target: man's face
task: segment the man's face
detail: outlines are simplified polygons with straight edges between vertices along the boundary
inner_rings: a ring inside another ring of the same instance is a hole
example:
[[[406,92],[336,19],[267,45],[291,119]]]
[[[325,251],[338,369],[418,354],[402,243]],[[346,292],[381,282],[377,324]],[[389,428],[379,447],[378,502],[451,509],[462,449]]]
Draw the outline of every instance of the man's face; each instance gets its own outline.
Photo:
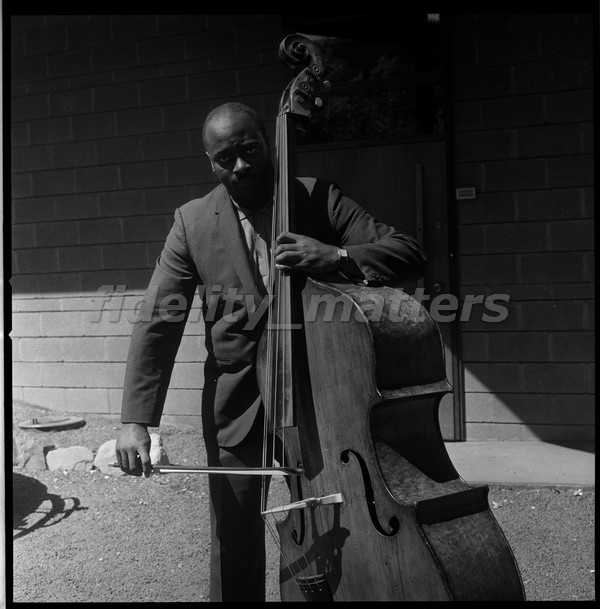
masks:
[[[268,145],[254,120],[244,112],[216,118],[208,125],[205,136],[205,145],[214,173],[227,190],[236,203],[246,207],[263,206],[271,192],[272,184],[271,164]]]

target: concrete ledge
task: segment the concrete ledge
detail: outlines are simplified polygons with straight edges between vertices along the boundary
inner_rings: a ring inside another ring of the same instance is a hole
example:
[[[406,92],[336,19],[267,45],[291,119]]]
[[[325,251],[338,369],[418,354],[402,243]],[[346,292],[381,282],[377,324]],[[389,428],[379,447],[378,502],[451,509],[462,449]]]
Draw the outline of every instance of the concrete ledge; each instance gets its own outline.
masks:
[[[456,470],[466,482],[482,484],[571,486],[584,487],[595,486],[595,444],[581,444],[574,446],[566,446],[540,442],[508,441],[504,442],[446,442],[446,447]]]

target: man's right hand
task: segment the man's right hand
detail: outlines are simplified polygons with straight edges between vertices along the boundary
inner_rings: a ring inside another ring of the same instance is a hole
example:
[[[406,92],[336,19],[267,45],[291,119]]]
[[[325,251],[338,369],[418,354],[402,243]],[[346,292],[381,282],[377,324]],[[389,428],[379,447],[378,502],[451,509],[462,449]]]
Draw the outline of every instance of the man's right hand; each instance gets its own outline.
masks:
[[[150,477],[152,470],[150,456],[150,451],[151,441],[150,436],[145,425],[134,423],[125,423],[122,427],[117,436],[115,449],[116,457],[122,471],[130,475]]]

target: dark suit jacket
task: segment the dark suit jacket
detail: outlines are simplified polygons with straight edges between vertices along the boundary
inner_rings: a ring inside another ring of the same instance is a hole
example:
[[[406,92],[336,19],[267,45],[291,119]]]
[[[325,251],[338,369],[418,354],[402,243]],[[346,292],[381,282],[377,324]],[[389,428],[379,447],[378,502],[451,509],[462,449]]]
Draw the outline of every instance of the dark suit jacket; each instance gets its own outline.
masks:
[[[122,409],[122,423],[135,422],[155,426],[159,424],[176,355],[196,288],[200,285],[204,288],[203,310],[206,327],[206,345],[208,352],[202,398],[203,434],[215,434],[220,446],[234,446],[242,440],[250,429],[260,405],[255,367],[256,349],[264,323],[249,327],[249,307],[258,307],[266,294],[264,287],[257,284],[247,253],[245,242],[236,211],[224,187],[220,185],[204,197],[191,201],[176,210],[174,223],[155,268],[139,320],[134,327],[126,369]],[[296,233],[308,235],[324,242],[345,247],[356,262],[370,284],[414,280],[423,274],[426,261],[425,255],[413,238],[379,222],[342,193],[335,183],[312,178],[295,179]],[[245,296],[235,301],[233,311],[226,306],[228,292]],[[171,300],[178,306],[169,314],[163,305]]]

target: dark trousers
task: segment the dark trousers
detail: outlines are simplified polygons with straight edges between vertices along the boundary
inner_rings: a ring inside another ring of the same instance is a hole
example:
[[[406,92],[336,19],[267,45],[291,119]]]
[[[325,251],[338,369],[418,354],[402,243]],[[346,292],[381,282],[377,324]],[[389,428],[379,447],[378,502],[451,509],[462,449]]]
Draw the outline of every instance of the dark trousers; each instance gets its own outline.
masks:
[[[211,602],[242,601],[265,601],[265,524],[260,512],[262,476],[228,475],[209,474],[209,483],[211,510],[211,551],[210,598]],[[206,438],[209,466],[258,467],[262,465],[262,417],[257,417],[257,421],[249,435],[239,444],[233,447],[220,447]],[[268,478],[264,488],[268,489]]]

